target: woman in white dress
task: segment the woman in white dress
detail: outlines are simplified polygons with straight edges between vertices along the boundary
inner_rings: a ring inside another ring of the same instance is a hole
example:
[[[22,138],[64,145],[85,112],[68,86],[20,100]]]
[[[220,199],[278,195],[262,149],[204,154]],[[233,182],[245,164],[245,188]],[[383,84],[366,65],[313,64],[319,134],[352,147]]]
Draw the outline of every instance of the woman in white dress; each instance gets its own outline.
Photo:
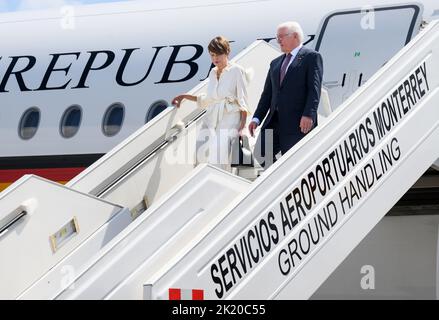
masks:
[[[209,163],[217,166],[227,171],[231,172],[231,147],[235,139],[242,135],[242,131],[245,125],[248,111],[247,82],[247,76],[245,70],[237,64],[229,62],[230,46],[229,41],[225,38],[220,36],[213,39],[209,44],[208,49],[212,62],[216,66],[209,72],[209,81],[207,90],[207,94],[196,96],[185,94],[180,95],[171,100],[174,106],[179,107],[182,100],[187,99],[196,102],[200,108],[207,108],[206,116],[207,124],[209,131]]]

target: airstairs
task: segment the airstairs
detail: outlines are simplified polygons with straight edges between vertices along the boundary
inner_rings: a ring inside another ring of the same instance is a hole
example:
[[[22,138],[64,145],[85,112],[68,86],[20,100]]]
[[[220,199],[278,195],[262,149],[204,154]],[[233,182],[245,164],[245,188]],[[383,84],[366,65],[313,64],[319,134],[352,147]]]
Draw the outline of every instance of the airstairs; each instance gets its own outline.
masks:
[[[107,244],[117,234],[143,213],[149,216],[151,211],[144,212],[167,195],[175,193],[176,186],[190,174],[195,175],[195,185],[202,185],[213,192],[202,199],[211,201],[213,194],[220,199],[221,192],[234,188],[235,176],[227,175],[229,182],[223,184],[221,190],[215,190],[217,176],[226,174],[216,169],[208,168],[197,174],[202,155],[197,157],[197,148],[203,150],[203,141],[196,142],[203,130],[204,110],[197,109],[194,104],[187,103],[178,109],[170,107],[64,186],[35,176],[26,175],[0,194],[0,254],[7,261],[0,266],[0,283],[5,284],[1,289],[0,297],[6,299],[16,298],[48,277],[45,285],[54,286],[58,290],[75,277],[80,267]],[[262,90],[263,80],[268,70],[268,62],[280,53],[263,41],[257,41],[233,59],[248,69],[254,76],[249,87],[250,103],[255,106],[258,92]],[[190,92],[196,95],[206,90],[206,80]],[[75,262],[67,265],[59,262],[69,255],[75,256]],[[99,203],[106,203],[112,207],[111,214],[100,208]],[[194,195],[191,203],[195,206],[203,202]],[[266,57],[267,63],[257,63],[261,56]],[[34,249],[35,237],[39,238],[38,249]],[[205,210],[206,204],[198,208],[199,213]],[[28,265],[32,265],[33,273],[28,270]],[[249,181],[238,179],[242,184]],[[243,191],[241,186],[237,195]],[[22,279],[15,282],[14,278]],[[96,200],[96,205],[91,205]]]
[[[203,113],[188,103],[177,110],[168,110],[138,131],[64,187],[30,176],[22,178],[0,195],[1,216],[0,252],[8,267],[2,266],[0,296],[4,298],[44,299],[167,299],[176,297],[184,290],[196,290],[198,298],[211,299],[307,299],[439,156],[439,21],[431,23],[363,86],[304,139],[252,183],[208,165],[198,165],[197,146],[190,148],[184,144],[195,139],[201,130]],[[264,42],[257,42],[235,58],[242,66],[254,68],[255,76],[249,95],[257,100],[269,65],[259,57],[269,60],[280,54]],[[188,149],[186,161],[179,162],[179,151]],[[206,87],[203,83],[192,92],[200,92]],[[23,258],[32,251],[35,257]]]
[[[27,288],[58,265],[67,256],[77,249],[82,243],[87,242],[88,251],[83,251],[80,258],[85,261],[89,259],[88,253],[98,251],[133,220],[128,209],[71,189],[61,185],[35,176],[29,175],[23,177],[2,193],[0,197],[1,210],[0,223],[1,228],[0,239],[1,262],[0,267],[0,299],[11,299],[16,298]],[[72,267],[62,265],[60,271],[60,275],[70,273]],[[90,237],[94,238],[95,242],[87,241]]]

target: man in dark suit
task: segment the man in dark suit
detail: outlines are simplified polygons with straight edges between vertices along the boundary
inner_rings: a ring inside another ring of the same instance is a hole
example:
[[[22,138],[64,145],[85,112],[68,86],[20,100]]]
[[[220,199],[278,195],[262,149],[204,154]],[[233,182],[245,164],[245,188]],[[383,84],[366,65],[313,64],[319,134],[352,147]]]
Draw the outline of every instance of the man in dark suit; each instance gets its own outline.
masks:
[[[280,151],[283,155],[312,129],[317,125],[317,110],[320,98],[323,72],[323,64],[321,55],[317,52],[302,46],[303,38],[303,32],[299,24],[295,22],[285,22],[278,26],[277,33],[277,40],[284,54],[271,62],[270,67],[262,94],[253,118],[249,126],[250,135],[254,136],[254,131],[264,118],[266,118],[262,126],[255,156],[263,167],[267,167],[276,160],[274,156]],[[272,152],[266,151],[266,142],[270,143],[272,139]]]

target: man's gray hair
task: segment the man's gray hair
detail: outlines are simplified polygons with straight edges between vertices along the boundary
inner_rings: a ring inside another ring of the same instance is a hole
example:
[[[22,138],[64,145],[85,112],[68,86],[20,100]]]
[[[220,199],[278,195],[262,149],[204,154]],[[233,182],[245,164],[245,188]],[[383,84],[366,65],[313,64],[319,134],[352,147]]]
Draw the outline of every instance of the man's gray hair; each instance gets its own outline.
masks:
[[[282,29],[280,28],[285,28],[291,33],[297,33],[300,41],[302,43],[304,39],[304,34],[302,29],[299,23],[294,21],[287,21],[278,25],[277,30]]]

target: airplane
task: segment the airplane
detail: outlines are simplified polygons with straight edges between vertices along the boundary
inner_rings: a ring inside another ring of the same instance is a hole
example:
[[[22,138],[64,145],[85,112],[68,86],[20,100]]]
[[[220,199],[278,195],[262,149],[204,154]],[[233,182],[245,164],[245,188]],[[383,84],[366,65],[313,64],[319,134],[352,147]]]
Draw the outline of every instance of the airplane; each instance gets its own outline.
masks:
[[[421,25],[439,17],[439,3],[435,0],[424,0],[412,3],[396,0],[338,0],[334,2],[291,0],[177,0],[153,1],[149,0],[79,6],[65,6],[59,9],[0,14],[0,32],[3,36],[0,60],[0,191],[25,174],[34,174],[62,183],[67,182],[163,110],[169,107],[171,98],[190,89],[206,78],[212,67],[206,47],[210,39],[222,34],[232,41],[232,57],[258,38],[276,46],[275,34],[277,25],[285,21],[295,20],[301,24],[305,32],[305,45],[320,51],[324,59],[324,85],[328,90],[331,106],[336,108],[418,33]]]

